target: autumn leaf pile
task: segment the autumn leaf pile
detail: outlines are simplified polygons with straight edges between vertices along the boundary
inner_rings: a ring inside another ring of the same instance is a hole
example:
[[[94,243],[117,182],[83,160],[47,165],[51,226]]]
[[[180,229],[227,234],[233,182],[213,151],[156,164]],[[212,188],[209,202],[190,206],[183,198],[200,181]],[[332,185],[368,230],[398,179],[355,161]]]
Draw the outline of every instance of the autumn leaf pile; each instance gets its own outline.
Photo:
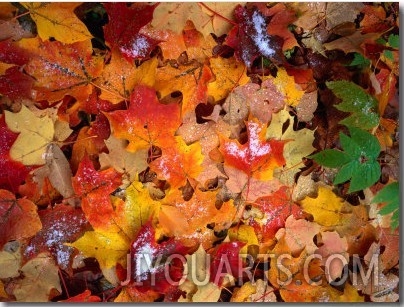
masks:
[[[0,3],[0,301],[141,302],[163,301],[204,302],[230,301],[235,302],[329,302],[398,301],[399,270],[398,226],[399,188],[398,91],[399,77],[399,34],[398,3],[213,3],[165,3]],[[355,260],[370,277],[353,279]],[[153,267],[145,267],[142,256],[147,255]],[[287,271],[291,273],[289,283],[284,283]]]

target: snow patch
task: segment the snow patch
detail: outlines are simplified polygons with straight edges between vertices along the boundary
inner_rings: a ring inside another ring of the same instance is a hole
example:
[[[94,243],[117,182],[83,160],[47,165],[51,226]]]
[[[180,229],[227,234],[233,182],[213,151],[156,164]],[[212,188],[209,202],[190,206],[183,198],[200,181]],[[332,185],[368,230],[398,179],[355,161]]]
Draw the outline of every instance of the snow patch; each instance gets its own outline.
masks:
[[[262,17],[263,16],[256,11],[253,13],[252,20],[252,24],[257,35],[253,35],[252,38],[255,44],[258,48],[259,50],[264,56],[269,57],[273,56],[275,54],[275,50],[270,47],[270,38],[267,33],[266,30],[266,26],[265,19]]]
[[[145,36],[137,36],[131,43],[131,47],[129,48],[124,47],[126,46],[121,46],[121,52],[132,58],[140,58],[148,56],[148,52],[151,46],[150,45]]]

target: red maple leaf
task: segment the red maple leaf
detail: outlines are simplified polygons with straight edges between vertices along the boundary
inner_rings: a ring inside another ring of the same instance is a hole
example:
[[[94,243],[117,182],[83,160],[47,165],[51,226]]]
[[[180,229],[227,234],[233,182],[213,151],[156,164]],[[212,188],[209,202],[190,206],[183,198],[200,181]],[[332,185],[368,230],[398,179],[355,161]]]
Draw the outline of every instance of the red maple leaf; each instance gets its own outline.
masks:
[[[153,145],[161,147],[170,146],[175,142],[174,135],[181,123],[180,114],[180,108],[178,104],[171,104],[165,105],[159,102],[156,95],[155,90],[146,86],[137,86],[132,93],[128,110],[119,110],[112,112],[106,114],[111,124],[113,132],[116,137],[129,140],[128,151],[134,151],[143,148],[149,149]]]
[[[272,194],[273,195],[258,198],[254,203],[254,206],[258,207],[265,214],[264,218],[266,221],[262,226],[263,241],[273,238],[279,229],[285,226],[285,222],[288,216],[293,215],[297,219],[303,217],[303,213],[299,206],[290,201],[291,196],[287,194],[288,187],[284,186],[278,190]]]
[[[82,201],[81,204],[82,209],[91,225],[95,227],[105,228],[112,222],[110,217],[114,215],[114,211],[110,197],[110,194],[118,188],[121,184],[121,177],[122,175],[112,168],[107,169],[99,172],[95,170],[93,164],[87,155],[86,155],[79,165],[76,175],[72,180],[73,188]]]
[[[148,57],[150,53],[159,42],[158,41],[147,36],[139,33],[140,29],[152,20],[154,10],[157,5],[149,5],[140,3],[136,3],[129,7],[126,3],[105,3],[104,5],[109,17],[109,23],[104,27],[105,38],[107,42],[111,44],[112,47],[117,46],[125,58],[126,58],[130,61],[133,59],[143,59]]]
[[[221,140],[220,150],[224,156],[225,163],[242,171],[248,175],[252,175],[260,177],[267,177],[266,172],[269,172],[269,177],[272,177],[272,172],[273,168],[285,164],[283,153],[284,141],[272,140],[265,140],[265,125],[255,120],[246,122],[248,137],[247,143],[243,144],[233,140],[225,139]]]

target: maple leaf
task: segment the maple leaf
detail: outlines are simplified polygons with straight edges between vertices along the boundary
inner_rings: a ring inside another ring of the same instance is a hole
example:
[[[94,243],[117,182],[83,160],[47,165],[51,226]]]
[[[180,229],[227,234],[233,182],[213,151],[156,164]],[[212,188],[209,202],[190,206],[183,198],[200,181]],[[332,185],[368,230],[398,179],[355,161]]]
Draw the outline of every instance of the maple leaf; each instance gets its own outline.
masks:
[[[51,118],[46,116],[40,118],[35,116],[28,108],[23,105],[19,113],[12,113],[8,111],[5,111],[5,121],[10,130],[17,133],[20,133],[10,149],[10,155],[17,161],[19,161],[26,165],[41,165],[45,163],[45,161],[42,156],[46,149],[46,145],[53,139],[54,131],[54,124]],[[26,124],[30,122],[30,126]]]
[[[153,145],[163,148],[171,145],[174,139],[174,133],[180,125],[180,107],[176,104],[162,105],[157,99],[155,91],[151,88],[142,85],[136,86],[130,97],[130,104],[128,110],[119,110],[105,114],[109,119],[114,136],[118,138],[127,139],[129,143],[127,150],[131,152],[141,149],[148,149]]]
[[[92,36],[82,21],[80,21],[74,13],[74,10],[81,4],[77,3],[21,3],[29,11],[31,18],[35,21],[37,28],[39,37],[44,41],[53,38],[60,42],[69,44],[81,41],[90,40]]]
[[[313,215],[315,221],[321,225],[328,226],[333,226],[341,224],[343,216],[343,208],[344,202],[341,198],[334,194],[330,188],[323,186],[318,186],[318,192],[317,197],[313,198],[314,197],[307,196],[302,200],[300,202],[302,209],[309,213]]]
[[[36,205],[28,199],[16,199],[15,195],[6,190],[0,190],[0,214],[1,218],[0,243],[1,247],[10,240],[16,240],[28,238],[35,235],[42,227],[42,224],[38,215]]]
[[[139,173],[147,168],[148,150],[145,149],[139,150],[133,153],[126,151],[126,141],[121,139],[117,139],[112,134],[105,142],[109,152],[108,154],[102,152],[99,156],[99,160],[101,165],[101,169],[105,169],[111,167],[123,174],[123,181],[127,180],[127,182],[133,182]]]
[[[282,62],[282,51],[279,42],[273,37],[267,33],[267,23],[263,15],[256,9],[248,11],[240,5],[237,5],[234,11],[234,13],[237,25],[232,28],[226,39],[226,44],[235,49],[235,55],[237,59],[244,62],[248,68],[250,67],[255,59],[259,56],[263,56],[268,58],[277,63]]]
[[[225,164],[232,166],[255,178],[261,179],[271,179],[273,174],[273,170],[275,167],[283,165],[285,161],[282,154],[284,143],[283,141],[270,140],[268,141],[264,139],[265,133],[264,125],[253,119],[247,122],[246,123],[248,135],[248,140],[246,144],[241,144],[237,141],[221,138],[220,150],[224,157]]]
[[[183,97],[182,101],[181,112],[182,117],[184,118],[194,111],[197,105],[201,103],[206,104],[207,100],[207,87],[213,76],[210,68],[206,65],[194,64],[194,67],[182,66],[178,68],[174,68],[169,65],[159,69],[156,74],[156,82],[153,87],[160,93],[161,97],[164,97],[173,93],[180,91]]]
[[[145,62],[141,66],[137,67],[128,63],[120,54],[116,47],[111,51],[111,60],[104,68],[101,76],[96,80],[95,84],[101,88],[101,92],[100,99],[105,99],[115,104],[130,97],[131,94],[135,86],[140,84],[149,86],[153,86],[155,82],[154,77],[158,62],[155,58]],[[116,75],[116,71],[120,71],[120,73]]]
[[[299,45],[293,33],[288,29],[289,25],[294,23],[296,16],[295,12],[291,9],[287,7],[284,3],[278,3],[270,8],[265,15],[271,17],[270,21],[267,27],[267,31],[269,35],[276,35],[283,38],[284,40],[282,47],[282,50],[285,51],[293,48]]]
[[[18,135],[9,129],[6,124],[5,120],[5,116],[1,116],[0,119],[0,169],[2,170],[2,174],[0,177],[0,189],[7,189],[11,191],[17,191],[19,186],[24,180],[33,167],[28,167],[20,162],[16,161],[11,157],[9,152]]]
[[[74,251],[72,247],[64,246],[63,243],[71,242],[77,239],[85,230],[89,228],[89,224],[84,215],[81,209],[76,209],[70,206],[59,204],[53,208],[39,211],[39,215],[42,224],[42,228],[29,242],[24,252],[25,259],[31,259],[36,257],[40,252],[49,252],[56,261],[57,264],[61,269],[72,272],[71,264],[74,256]]]
[[[23,276],[23,278],[15,282],[13,294],[15,295],[17,301],[24,302],[46,302],[62,291],[59,279],[58,268],[49,254],[45,253],[41,253],[35,258],[27,262],[21,269]]]
[[[180,255],[184,255],[192,251],[193,248],[187,247],[178,241],[172,238],[159,244],[156,242],[154,229],[150,223],[146,223],[140,230],[130,247],[131,263],[131,280],[138,284],[137,288],[142,291],[146,291],[152,289],[157,292],[164,293],[171,287],[180,281],[183,275],[184,263],[177,257]],[[169,255],[174,255],[175,253],[176,257],[171,259]]]
[[[196,3],[162,3],[158,5],[154,12],[153,17],[151,24],[153,28],[159,29],[170,30],[174,32],[179,33],[182,31],[186,24],[187,20],[192,20],[197,30],[207,36],[211,33],[214,33],[214,30],[212,26],[211,19],[209,15],[202,12],[202,4]]]
[[[6,70],[4,74],[0,75],[0,93],[4,95],[9,97],[10,99],[15,100],[19,98],[31,98],[31,89],[35,80],[22,72],[18,66],[12,66]]]
[[[361,32],[364,34],[373,32],[382,33],[388,29],[390,25],[386,21],[386,12],[382,5],[364,5],[361,12],[364,16],[360,23]]]
[[[269,79],[262,82],[261,86],[254,83],[250,83],[236,87],[228,96],[222,108],[228,113],[223,117],[230,125],[235,126],[235,134],[240,128],[244,127],[244,121],[249,114],[258,119],[262,123],[267,123],[271,120],[272,114],[280,110],[284,106],[285,98],[284,94],[280,91],[278,89],[274,83],[274,79]]]
[[[281,228],[285,227],[285,222],[288,217],[292,215],[296,219],[303,217],[302,211],[295,203],[291,202],[287,187],[283,186],[276,191],[272,193],[268,196],[260,197],[254,201],[253,206],[258,208],[265,214],[261,220],[262,226],[262,236],[264,242],[269,239],[274,237],[277,231]]]
[[[156,172],[159,178],[167,180],[170,184],[172,189],[176,189],[185,185],[187,181],[194,179],[199,175],[202,170],[201,164],[203,160],[203,157],[201,151],[201,146],[198,142],[187,146],[181,137],[175,137],[175,142],[171,147],[163,149],[162,156],[153,161],[149,164],[151,169]]]
[[[296,173],[300,172],[299,164],[302,164],[302,159],[315,150],[315,149],[312,145],[314,141],[314,131],[310,130],[306,128],[296,131],[293,128],[294,116],[293,118],[285,108],[279,112],[274,114],[273,115],[271,122],[266,131],[266,138],[269,139],[273,138],[281,141],[285,141],[286,143],[283,150],[283,155],[286,161],[285,165],[283,167],[276,170],[276,176],[285,184],[290,185],[294,183]],[[285,125],[287,126],[285,131]]]
[[[68,94],[80,99],[84,100],[91,94],[92,88],[89,84],[100,74],[103,67],[103,60],[101,56],[92,56],[93,51],[90,40],[83,41],[70,44],[64,44],[58,41],[43,41],[37,37],[36,38],[24,39],[17,43],[23,48],[30,51],[30,58],[24,69],[26,73],[35,79],[34,88],[37,91],[34,98],[39,101],[44,99],[51,101],[56,101],[61,99]]]
[[[208,94],[212,95],[216,102],[220,101],[228,96],[236,86],[241,86],[247,83],[249,79],[246,74],[246,67],[242,64],[238,63],[234,58],[225,59],[227,58],[218,57],[216,58],[212,58],[209,60],[211,69],[215,79],[213,82],[208,83]]]
[[[321,232],[317,239],[317,245],[321,245],[320,246],[316,253],[322,256],[321,261],[325,268],[325,274],[328,275],[327,278],[329,280],[335,280],[340,277],[343,272],[344,267],[344,263],[341,261],[332,261],[328,264],[327,260],[331,256],[338,254],[340,256],[345,258],[347,264],[349,260],[349,256],[347,252],[348,245],[346,237],[341,238],[337,232],[333,231],[334,232]],[[325,266],[326,262],[327,266]]]
[[[151,21],[157,4],[152,5],[137,3],[131,6],[124,3],[105,3],[104,5],[109,17],[109,21],[104,30],[105,40],[113,47],[117,47],[125,58],[130,61],[134,59],[143,59],[148,57],[150,53],[159,42],[145,35],[139,33],[140,29]]]
[[[93,164],[87,155],[81,162],[75,176],[72,180],[74,190],[81,199],[82,200],[81,205],[87,219],[93,227],[104,229],[108,229],[113,222],[110,218],[114,212],[110,195],[114,191],[121,185],[121,175],[115,169],[111,168],[98,172],[94,168]]]
[[[174,236],[188,245],[193,244],[200,243],[206,248],[211,247],[214,236],[214,231],[220,231],[229,228],[236,214],[236,209],[232,201],[225,202],[218,211],[215,205],[216,199],[216,193],[211,191],[203,192],[196,188],[192,197],[189,201],[184,201],[179,190],[172,190],[162,202],[162,207],[159,216],[159,223],[162,229],[167,235]]]

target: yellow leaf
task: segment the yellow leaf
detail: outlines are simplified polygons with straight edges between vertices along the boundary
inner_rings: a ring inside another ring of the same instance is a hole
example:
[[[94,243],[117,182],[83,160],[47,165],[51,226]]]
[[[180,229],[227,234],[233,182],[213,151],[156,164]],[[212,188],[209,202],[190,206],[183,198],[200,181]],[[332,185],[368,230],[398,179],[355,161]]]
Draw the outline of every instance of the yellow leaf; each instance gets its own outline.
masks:
[[[41,118],[37,117],[27,108],[23,105],[19,113],[13,113],[5,110],[5,120],[9,129],[16,133],[20,133],[10,149],[10,154],[13,159],[21,162],[25,165],[43,165],[45,161],[42,156],[45,153],[47,144],[52,141],[54,134],[54,124],[52,119],[47,116]]]
[[[255,232],[253,227],[248,225],[240,225],[240,226],[229,229],[228,234],[231,241],[239,241],[247,243],[247,244],[243,246],[240,250],[240,254],[247,254],[247,250],[249,245],[257,245],[259,244],[258,239]]]
[[[342,302],[347,302],[351,303],[356,302],[364,302],[364,296],[361,296],[358,292],[358,291],[355,287],[351,285],[347,282],[346,284],[345,282],[345,286],[343,295],[339,296],[335,298],[335,301]]]
[[[194,302],[218,302],[219,298],[220,298],[221,290],[217,285],[211,282],[208,283],[199,287],[198,288],[197,292],[193,295],[192,300]]]
[[[208,94],[214,98],[216,102],[226,98],[229,94],[235,87],[243,85],[249,82],[250,78],[246,74],[246,68],[244,64],[236,61],[234,57],[226,59],[227,58],[216,57],[218,58],[210,58],[210,66],[215,77],[215,81],[208,84]]]
[[[23,278],[15,281],[13,294],[14,294],[18,302],[48,302],[54,294],[55,290],[60,293],[62,292],[59,279],[59,269],[52,257],[52,256],[46,253],[41,253],[36,257],[28,261],[21,269]]]
[[[0,299],[3,298],[8,298],[8,294],[6,292],[4,288],[4,285],[2,281],[0,279]]]
[[[135,86],[140,84],[144,85],[153,86],[155,81],[155,73],[157,66],[157,59],[155,58],[145,62],[141,66],[137,67],[131,64],[125,59],[121,55],[119,50],[113,48],[110,63],[106,65],[100,78],[97,79],[96,83],[101,89],[101,93],[100,98],[116,104],[125,99],[128,99]]]
[[[275,79],[274,78],[274,83],[277,88],[286,98],[286,103],[291,106],[297,106],[305,92],[305,91],[301,90],[297,87],[293,76],[289,76],[284,68],[280,68],[282,69],[278,69],[277,75]]]
[[[314,198],[307,196],[302,200],[300,202],[303,210],[313,215],[314,221],[321,225],[326,226],[335,226],[341,224],[341,220],[343,216],[341,210],[344,204],[344,200],[339,197],[332,192],[331,188],[324,186],[319,186],[318,191],[318,196]]]
[[[126,189],[126,197],[125,202],[120,202],[115,211],[117,215],[116,222],[129,238],[133,238],[143,225],[152,217],[157,216],[160,209],[160,202],[151,199],[148,189],[144,187],[142,183],[135,181]]]
[[[293,118],[285,108],[279,112],[272,115],[272,119],[266,133],[266,138],[268,139],[273,138],[286,141],[284,146],[283,155],[286,161],[286,164],[275,172],[276,176],[285,184],[290,185],[294,183],[296,173],[300,171],[300,167],[303,167],[302,158],[312,153],[315,149],[312,145],[314,138],[314,131],[306,128],[296,131],[293,128],[294,116]],[[282,135],[284,124],[288,121],[290,121],[286,130]]]
[[[49,40],[51,37],[63,43],[72,43],[87,40],[92,38],[92,36],[83,22],[82,23],[74,13],[74,9],[81,4],[79,3],[38,3],[35,2],[31,3],[22,3],[23,6],[28,9],[32,18],[36,22],[39,37],[45,40]]]
[[[117,232],[100,231],[87,231],[83,236],[73,243],[66,243],[65,245],[74,247],[78,249],[87,257],[95,257],[99,263],[101,268],[110,268],[119,263],[126,267],[126,256],[129,251],[129,247],[130,243],[128,238],[124,234]]]
[[[232,298],[231,296],[230,302],[250,302],[249,297],[256,292],[256,286],[252,285],[251,282],[247,282],[243,284],[241,288],[236,289],[233,293]]]

